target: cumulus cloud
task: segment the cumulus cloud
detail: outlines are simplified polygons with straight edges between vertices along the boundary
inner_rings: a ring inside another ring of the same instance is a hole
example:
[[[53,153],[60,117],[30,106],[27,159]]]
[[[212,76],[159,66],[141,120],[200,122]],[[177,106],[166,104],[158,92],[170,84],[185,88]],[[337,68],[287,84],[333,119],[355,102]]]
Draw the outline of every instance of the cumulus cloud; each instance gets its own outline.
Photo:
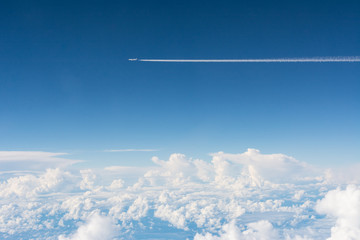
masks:
[[[35,173],[29,172],[17,173],[21,175],[2,174],[0,185],[0,234],[3,238],[18,239],[30,236],[35,239],[66,239],[94,239],[98,236],[119,239],[143,239],[149,236],[154,238],[211,240],[218,239],[287,239],[315,239],[341,239],[337,236],[348,236],[349,239],[359,233],[360,199],[359,187],[351,186],[344,190],[338,189],[335,180],[331,182],[309,166],[283,154],[263,154],[257,150],[251,149],[239,154],[215,153],[211,161],[190,158],[182,154],[172,154],[166,161],[156,157],[152,158],[154,165],[150,167],[134,167],[112,166],[101,169],[67,169],[57,168],[39,171]],[[277,175],[285,178],[280,181]],[[105,217],[99,213],[107,213]],[[311,181],[303,179],[316,179]]]
[[[331,237],[327,240],[354,240],[359,239],[360,233],[360,188],[354,185],[349,185],[344,191],[338,188],[327,193],[323,199],[318,202],[316,206],[316,210],[321,214],[325,214],[332,217],[336,217],[336,222],[335,226],[331,228]]]
[[[69,237],[66,237],[62,235],[60,235],[58,239],[61,240],[111,240],[114,235],[114,228],[110,218],[94,213],[83,226],[82,224],[73,235]]]
[[[66,172],[59,169],[47,169],[46,172],[38,176],[31,174],[10,178],[5,181],[0,183],[0,196],[6,198],[15,196],[22,197],[32,197],[41,194],[58,191],[60,188],[65,186],[61,185],[65,182],[69,182],[74,177],[68,172]]]
[[[179,182],[177,184],[182,184],[184,180],[189,180],[194,178],[197,174],[197,168],[195,165],[193,160],[186,158],[186,156],[182,154],[172,154],[169,159],[170,160],[164,161],[157,158],[153,156],[152,161],[160,167],[158,169],[150,171],[145,174],[146,177],[157,176],[172,178]]]
[[[204,235],[200,234],[196,234],[194,240],[268,240],[279,239],[278,231],[273,228],[272,224],[269,221],[261,220],[260,221],[247,224],[247,229],[243,231],[235,225],[235,221],[224,225],[221,232],[220,232],[219,236],[208,233]]]
[[[2,167],[1,169],[2,171],[13,170],[43,170],[47,168],[62,167],[66,167],[76,163],[83,162],[80,160],[76,160],[68,159],[60,157],[61,156],[67,155],[67,153],[58,153],[35,151],[0,151],[0,162]]]
[[[117,179],[113,180],[109,187],[106,187],[110,190],[115,191],[119,189],[123,188],[125,182],[123,181],[125,180],[120,179]]]
[[[90,169],[85,169],[87,170],[80,170],[80,173],[82,177],[82,181],[80,183],[80,187],[82,190],[89,189],[93,189],[96,177],[95,173]]]
[[[245,152],[240,154],[231,154],[220,152],[212,154],[214,164],[224,163],[234,163],[248,168],[250,173],[251,172],[255,173],[267,180],[275,182],[291,182],[305,180],[312,176],[315,177],[318,173],[315,168],[303,162],[301,162],[292,157],[282,154],[261,154],[259,150],[255,149],[249,149]],[[230,167],[227,167],[226,171],[230,171],[234,168]]]

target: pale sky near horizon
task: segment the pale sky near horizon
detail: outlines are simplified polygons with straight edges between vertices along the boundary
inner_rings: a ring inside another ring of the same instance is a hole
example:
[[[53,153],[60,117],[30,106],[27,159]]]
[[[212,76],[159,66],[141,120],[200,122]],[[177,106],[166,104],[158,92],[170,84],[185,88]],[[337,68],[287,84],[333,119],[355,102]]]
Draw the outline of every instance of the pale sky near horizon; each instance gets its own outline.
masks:
[[[358,1],[195,1],[149,1],[87,2],[75,1],[47,2],[5,1],[0,11],[0,62],[0,136],[1,151],[36,151],[69,153],[68,158],[85,160],[89,166],[120,165],[149,165],[154,154],[165,160],[173,152],[185,153],[189,157],[209,159],[208,153],[220,151],[238,153],[250,148],[260,149],[263,153],[283,153],[316,165],[338,165],[358,162],[360,153],[360,63],[352,63],[160,63],[128,62],[129,58],[204,59],[312,58],[317,57],[360,56],[360,5]],[[128,151],[132,149],[153,151]]]

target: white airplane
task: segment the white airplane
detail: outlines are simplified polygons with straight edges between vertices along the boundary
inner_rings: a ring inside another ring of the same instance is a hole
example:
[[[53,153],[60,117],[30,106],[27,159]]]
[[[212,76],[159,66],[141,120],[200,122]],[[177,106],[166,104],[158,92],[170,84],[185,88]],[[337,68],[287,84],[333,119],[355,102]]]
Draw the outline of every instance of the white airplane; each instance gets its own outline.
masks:
[[[139,59],[135,58],[133,59],[127,59],[130,61],[137,61]]]

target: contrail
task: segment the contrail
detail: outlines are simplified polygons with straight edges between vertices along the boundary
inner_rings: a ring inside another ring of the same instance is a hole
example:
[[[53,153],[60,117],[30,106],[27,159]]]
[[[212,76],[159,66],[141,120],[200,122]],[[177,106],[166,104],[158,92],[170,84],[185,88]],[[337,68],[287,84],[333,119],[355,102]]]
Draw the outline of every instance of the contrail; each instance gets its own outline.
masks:
[[[129,59],[129,61],[150,62],[164,62],[185,63],[275,63],[288,63],[292,62],[296,63],[307,62],[314,62],[318,63],[327,62],[360,62],[360,56],[355,56],[351,57],[345,56],[347,57],[325,57],[303,58],[285,58],[263,59],[136,59],[138,58],[133,59]]]

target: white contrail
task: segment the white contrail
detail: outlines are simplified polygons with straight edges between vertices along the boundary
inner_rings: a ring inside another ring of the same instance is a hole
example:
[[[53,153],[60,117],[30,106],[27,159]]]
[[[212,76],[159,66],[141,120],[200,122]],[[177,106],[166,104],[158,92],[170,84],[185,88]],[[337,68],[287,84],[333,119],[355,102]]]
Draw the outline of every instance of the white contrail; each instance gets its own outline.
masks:
[[[325,57],[303,58],[288,58],[266,59],[136,59],[138,58],[133,59],[129,59],[129,61],[153,62],[164,62],[187,63],[213,63],[211,62],[218,63],[232,63],[230,62],[237,63],[271,63],[275,62],[286,63],[295,62],[299,63],[304,62],[315,62],[319,63],[324,62],[360,62],[360,56],[355,56],[353,57]]]

